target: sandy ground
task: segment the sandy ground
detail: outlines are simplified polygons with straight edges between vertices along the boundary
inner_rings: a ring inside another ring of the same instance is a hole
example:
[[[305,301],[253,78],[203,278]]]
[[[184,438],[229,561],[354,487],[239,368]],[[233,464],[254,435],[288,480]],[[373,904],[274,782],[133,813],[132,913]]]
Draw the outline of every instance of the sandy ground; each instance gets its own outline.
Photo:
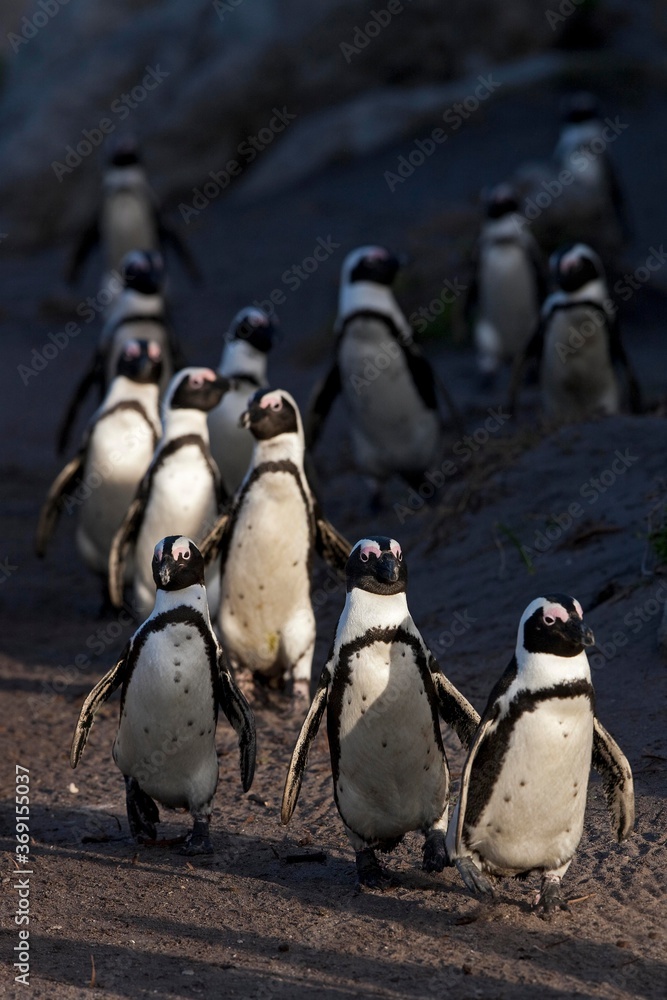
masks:
[[[279,703],[257,708],[258,764],[252,791],[242,795],[233,733],[223,718],[219,725],[220,778],[212,826],[216,855],[190,861],[170,849],[138,848],[129,840],[122,782],[110,756],[118,709],[116,699],[102,709],[77,772],[67,763],[71,735],[81,701],[133,631],[125,617],[98,619],[98,590],[75,555],[72,526],[65,518],[43,564],[31,552],[39,504],[59,466],[53,450],[54,429],[71,386],[87,360],[96,331],[93,323],[26,386],[16,371],[65,322],[78,299],[59,285],[64,251],[47,249],[35,257],[7,259],[3,270],[5,361],[0,377],[5,404],[1,464],[3,649],[0,665],[3,820],[3,955],[7,960],[0,995],[23,996],[10,967],[17,938],[13,848],[15,763],[30,769],[30,988],[35,997],[392,997],[665,997],[665,906],[666,675],[656,636],[667,585],[646,542],[648,514],[665,501],[666,421],[658,414],[610,419],[554,431],[539,426],[532,389],[516,421],[497,417],[503,394],[481,395],[469,347],[427,347],[461,406],[475,449],[449,433],[443,457],[457,456],[458,472],[420,509],[399,481],[391,484],[384,513],[370,520],[363,486],[347,465],[343,419],[336,411],[316,456],[320,491],[328,517],[352,540],[372,532],[397,536],[409,561],[411,613],[451,679],[480,710],[512,652],[519,616],[539,593],[565,591],[579,598],[599,643],[591,655],[600,718],[620,742],[634,769],[637,795],[637,830],[623,846],[613,843],[601,785],[591,781],[584,838],[565,883],[572,910],[542,921],[529,907],[538,880],[502,883],[492,904],[474,901],[452,868],[434,877],[420,872],[420,839],[410,835],[388,860],[398,886],[383,893],[355,889],[354,859],[333,804],[326,734],[319,735],[292,824],[280,826],[279,808],[285,771],[298,726]],[[328,353],[321,335],[334,313],[336,276],[346,250],[369,239],[414,249],[444,204],[436,160],[390,201],[377,183],[401,151],[400,147],[364,164],[342,166],[283,198],[247,208],[232,200],[211,206],[190,238],[206,269],[207,285],[195,294],[175,272],[172,291],[177,325],[194,361],[216,362],[222,330],[235,309],[284,285],[280,276],[329,236],[341,246],[279,309],[286,337],[273,363],[274,382],[292,390],[302,404]],[[663,299],[645,287],[624,313],[627,344],[653,406],[664,393]],[[457,148],[469,159],[509,128],[514,143],[548,138],[543,116],[536,128],[509,102],[504,120],[473,126]],[[319,629],[314,674],[321,668],[344,598],[320,566],[314,582]],[[639,229],[633,253],[638,261],[659,232],[660,214],[653,221],[646,197],[637,206]],[[463,757],[455,736],[444,734],[456,793]],[[165,837],[185,833],[190,818],[163,811]],[[482,169],[475,157],[474,177],[459,181],[459,197],[468,195]],[[291,856],[323,853],[324,860],[292,863]],[[623,471],[607,475],[619,452],[625,459]],[[95,293],[92,267],[82,296]]]

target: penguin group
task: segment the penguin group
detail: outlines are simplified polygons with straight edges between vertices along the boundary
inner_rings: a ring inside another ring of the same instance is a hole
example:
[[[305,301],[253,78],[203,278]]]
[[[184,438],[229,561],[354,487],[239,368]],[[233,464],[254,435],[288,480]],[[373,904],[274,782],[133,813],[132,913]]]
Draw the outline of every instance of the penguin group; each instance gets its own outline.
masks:
[[[239,309],[223,332],[220,362],[190,363],[191,347],[175,328],[169,312],[164,242],[174,243],[194,280],[200,279],[194,260],[159,215],[135,142],[115,146],[103,182],[101,207],[72,258],[68,277],[75,280],[94,241],[104,243],[102,287],[113,290],[99,338],[61,423],[57,445],[65,451],[83,401],[94,387],[101,396],[76,452],[53,481],[39,516],[35,550],[43,558],[62,513],[76,513],[76,550],[102,586],[103,612],[131,604],[139,625],[115,663],[84,700],[71,742],[71,766],[78,766],[97,711],[120,688],[119,723],[111,755],[124,779],[129,832],[140,844],[156,844],[159,807],[188,810],[194,823],[181,848],[188,856],[213,852],[210,823],[219,770],[215,741],[220,708],[237,735],[242,792],[250,790],[258,757],[258,704],[283,707],[286,726],[296,717],[301,726],[286,769],[280,820],[290,823],[304,782],[310,749],[326,714],[333,798],[354,855],[358,884],[383,890],[395,880],[377,854],[389,854],[411,831],[423,834],[422,869],[436,875],[454,866],[471,893],[489,897],[497,879],[540,875],[536,906],[545,911],[568,907],[561,883],[581,841],[590,768],[601,773],[615,837],[622,842],[634,826],[633,778],[628,759],[598,719],[586,650],[595,642],[576,597],[556,593],[535,597],[520,617],[515,648],[481,715],[449,679],[409,613],[407,560],[399,540],[371,530],[352,545],[327,517],[309,452],[320,443],[336,400],[344,411],[353,467],[369,487],[368,518],[379,515],[394,476],[416,490],[440,460],[445,434],[464,425],[447,386],[416,341],[394,289],[405,261],[390,249],[370,243],[349,250],[342,264],[330,366],[312,389],[303,417],[294,394],[272,384],[268,367],[280,338],[276,318],[254,305]],[[483,391],[490,392],[509,368],[512,408],[516,406],[525,365],[536,364],[544,414],[558,423],[642,408],[638,383],[622,345],[601,253],[583,239],[553,249],[547,273],[544,250],[525,222],[518,189],[505,182],[487,192],[467,308]],[[315,555],[345,583],[345,597],[326,663],[313,679],[317,623],[311,592]],[[577,177],[579,186],[605,190],[598,200],[618,212],[618,187],[608,164]],[[467,754],[456,801],[441,725],[451,730]],[[556,149],[559,162],[573,164],[584,138],[564,133]],[[582,98],[569,125],[590,121]]]

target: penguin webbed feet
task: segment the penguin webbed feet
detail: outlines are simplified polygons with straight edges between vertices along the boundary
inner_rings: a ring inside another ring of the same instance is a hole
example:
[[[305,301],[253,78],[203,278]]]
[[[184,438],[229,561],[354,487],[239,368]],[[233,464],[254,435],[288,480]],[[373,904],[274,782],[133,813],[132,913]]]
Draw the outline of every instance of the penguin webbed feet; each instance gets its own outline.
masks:
[[[533,905],[533,910],[541,910],[541,915],[547,916],[559,910],[571,912],[567,901],[562,894],[562,886],[560,877],[554,876],[547,873],[543,877],[540,891],[536,896]]]
[[[214,849],[210,840],[209,831],[209,820],[195,818],[193,828],[186,838],[185,843],[178,852],[182,855],[189,856],[213,854]]]
[[[448,853],[446,847],[445,833],[441,830],[437,829],[432,829],[427,832],[425,841],[422,849],[423,855],[422,870],[432,873],[437,873],[442,872],[444,868],[450,864]]]
[[[356,852],[356,867],[358,888],[364,886],[381,890],[390,888],[396,884],[395,880],[387,870],[380,864],[373,848],[368,847]]]
[[[142,790],[136,778],[124,775],[126,788],[126,804],[128,820],[131,833],[134,839],[140,842],[156,840],[156,828],[155,824],[159,822],[159,811],[157,805],[149,795]]]
[[[479,870],[470,857],[462,857],[455,860],[455,864],[466,886],[473,894],[479,898],[492,898],[494,894],[491,884]]]

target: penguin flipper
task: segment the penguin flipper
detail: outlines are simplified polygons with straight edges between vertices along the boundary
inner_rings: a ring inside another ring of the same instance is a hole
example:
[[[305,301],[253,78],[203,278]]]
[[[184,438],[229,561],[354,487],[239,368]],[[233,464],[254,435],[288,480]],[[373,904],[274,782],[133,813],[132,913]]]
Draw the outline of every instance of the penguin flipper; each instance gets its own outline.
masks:
[[[84,749],[97,712],[124,681],[126,674],[127,656],[129,649],[129,644],[114,667],[101,678],[85,700],[79,714],[70,750],[70,763],[72,768],[76,768]]]
[[[216,687],[217,700],[223,712],[237,734],[239,743],[242,784],[244,792],[248,791],[252,784],[254,775],[256,754],[256,731],[254,715],[246,699],[235,683],[231,675],[224,652],[221,650],[218,659],[218,669]]]
[[[309,403],[304,421],[304,430],[306,447],[312,450],[319,438],[325,421],[336,398],[340,393],[342,388],[340,371],[337,361],[328,373],[315,387]]]
[[[283,825],[287,825],[291,819],[298,800],[304,773],[306,768],[311,744],[317,733],[326,708],[331,677],[328,667],[324,666],[318,687],[307,715],[300,730],[291,758],[285,783],[281,809],[281,821]]]
[[[72,428],[80,408],[92,388],[97,384],[102,390],[103,382],[103,361],[100,353],[96,352],[91,364],[76,386],[58,429],[57,438],[57,453],[61,455],[67,446]]]
[[[597,718],[594,718],[593,752],[592,759],[593,768],[601,775],[614,830],[619,842],[628,838],[634,826],[635,815],[633,777],[629,762],[611,735],[606,731]]]
[[[440,716],[456,733],[461,742],[466,749],[470,747],[480,722],[479,714],[467,700],[449,680],[446,676],[433,656],[431,655],[430,667],[431,675],[435,688]]]
[[[461,848],[463,827],[465,819],[472,767],[479,749],[486,737],[487,732],[494,720],[494,714],[490,713],[487,717],[483,718],[472,740],[462,774],[460,790],[454,852],[453,859],[461,856]]]
[[[113,538],[109,555],[108,574],[109,594],[112,604],[117,608],[122,607],[123,597],[125,567],[129,551],[136,542],[144,515],[146,498],[146,493],[144,489],[145,479],[140,486],[138,494],[130,505],[123,522]]]
[[[219,516],[214,526],[198,547],[206,565],[217,555],[221,548],[228,532],[231,528],[231,520],[230,515],[227,511]]]
[[[631,413],[642,413],[642,405],[641,390],[635,373],[621,339],[617,313],[608,314],[609,344],[612,363],[624,367],[628,390],[628,399]]]
[[[539,367],[544,345],[544,333],[545,325],[542,319],[525,347],[515,357],[511,373],[507,404],[510,415],[514,415],[523,379],[525,366],[529,360],[534,359]]]
[[[38,557],[43,558],[45,554],[47,545],[51,538],[59,518],[61,510],[61,500],[74,485],[80,477],[83,469],[85,452],[82,450],[63,468],[50,487],[45,501],[40,513],[35,542],[35,550]]]
[[[316,508],[315,513],[315,547],[318,555],[334,569],[344,575],[346,566],[352,546],[323,515],[320,510]]]
[[[450,420],[457,430],[463,435],[465,431],[465,427],[461,414],[444,382],[435,372],[429,361],[424,357],[419,347],[412,341],[399,340],[398,342],[404,353],[405,360],[416,390],[420,396],[427,409],[438,410],[438,395],[441,396],[449,413]]]

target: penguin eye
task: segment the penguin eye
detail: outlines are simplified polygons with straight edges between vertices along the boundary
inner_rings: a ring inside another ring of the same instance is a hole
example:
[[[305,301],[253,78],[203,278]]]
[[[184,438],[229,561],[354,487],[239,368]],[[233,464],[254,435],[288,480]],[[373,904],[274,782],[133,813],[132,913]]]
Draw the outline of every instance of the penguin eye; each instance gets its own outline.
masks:
[[[555,622],[555,618],[551,616],[544,616],[544,623],[549,626],[553,625]]]
[[[197,389],[202,387],[204,383],[204,378],[200,375],[190,375],[190,383],[191,387]]]
[[[368,552],[362,550],[360,554],[360,560],[364,562],[368,562],[369,558]]]
[[[181,554],[183,559],[185,560],[189,560],[191,555],[190,551],[189,549],[185,549]]]
[[[277,412],[282,409],[283,402],[281,398],[277,398],[272,400],[270,404],[270,409]]]

